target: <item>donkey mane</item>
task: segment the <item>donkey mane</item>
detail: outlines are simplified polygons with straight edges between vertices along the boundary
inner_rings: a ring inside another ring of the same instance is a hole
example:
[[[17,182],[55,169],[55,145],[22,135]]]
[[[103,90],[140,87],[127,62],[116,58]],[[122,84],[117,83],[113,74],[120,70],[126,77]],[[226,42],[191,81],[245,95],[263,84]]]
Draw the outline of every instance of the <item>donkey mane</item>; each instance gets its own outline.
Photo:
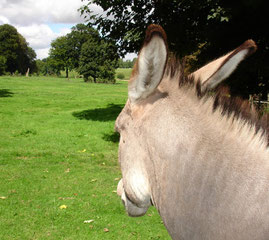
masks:
[[[202,85],[200,80],[195,81],[193,76],[185,74],[185,60],[181,61],[173,55],[168,59],[164,75],[164,76],[173,79],[177,78],[179,88],[186,87],[190,89],[194,90],[195,94],[200,101],[205,101],[209,98],[213,97],[213,101],[212,114],[219,108],[222,116],[232,117],[234,121],[234,119],[242,120],[243,123],[248,123],[250,126],[255,128],[256,135],[261,132],[265,136],[267,140],[267,147],[269,147],[269,113],[264,113],[261,117],[258,111],[253,104],[250,104],[248,100],[245,100],[239,97],[234,97],[230,95],[230,91],[228,86],[221,86],[217,88],[214,92],[208,89],[202,90]]]

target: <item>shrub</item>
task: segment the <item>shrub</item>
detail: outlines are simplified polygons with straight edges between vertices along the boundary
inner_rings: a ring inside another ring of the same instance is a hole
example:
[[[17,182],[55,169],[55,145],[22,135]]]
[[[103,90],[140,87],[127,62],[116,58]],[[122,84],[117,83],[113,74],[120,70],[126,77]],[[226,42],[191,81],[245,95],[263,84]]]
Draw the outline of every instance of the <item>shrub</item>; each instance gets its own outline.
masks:
[[[118,73],[117,76],[117,78],[122,80],[125,79],[125,75],[122,73]]]
[[[11,76],[13,75],[9,72],[4,72],[3,76],[4,75],[7,76]]]

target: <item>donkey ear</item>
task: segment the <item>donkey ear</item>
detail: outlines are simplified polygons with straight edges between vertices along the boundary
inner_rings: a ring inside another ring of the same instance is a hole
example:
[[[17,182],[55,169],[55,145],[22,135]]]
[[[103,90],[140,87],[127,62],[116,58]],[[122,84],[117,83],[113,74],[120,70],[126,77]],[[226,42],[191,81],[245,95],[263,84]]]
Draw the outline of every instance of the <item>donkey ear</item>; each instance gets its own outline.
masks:
[[[129,98],[131,102],[137,102],[138,100],[147,98],[157,87],[161,80],[163,76],[164,71],[167,59],[167,45],[166,34],[161,26],[152,24],[147,28],[146,33],[144,44],[138,56],[138,58],[134,67],[131,78],[129,82],[128,91]]]
[[[247,40],[241,45],[233,51],[213,61],[189,75],[197,81],[201,81],[202,89],[212,89],[217,86],[220,82],[229,77],[231,73],[235,70],[239,63],[247,57],[256,51],[257,47],[253,40]]]

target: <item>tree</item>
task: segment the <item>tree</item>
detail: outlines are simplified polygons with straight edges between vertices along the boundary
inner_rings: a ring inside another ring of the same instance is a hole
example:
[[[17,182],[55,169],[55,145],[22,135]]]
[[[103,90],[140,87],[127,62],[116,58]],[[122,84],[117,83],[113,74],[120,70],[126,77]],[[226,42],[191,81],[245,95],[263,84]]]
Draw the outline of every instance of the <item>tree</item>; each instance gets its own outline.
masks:
[[[93,80],[94,83],[99,82],[110,82],[115,83],[115,69],[118,64],[118,57],[115,44],[104,40],[101,40],[97,42],[93,40],[90,40],[83,44],[80,57],[79,66],[79,71],[84,77],[84,81],[89,81]]]
[[[67,39],[68,45],[70,49],[69,56],[72,62],[72,64],[74,68],[78,68],[79,66],[79,60],[82,47],[83,44],[89,40],[98,41],[100,40],[100,37],[98,31],[91,27],[84,24],[77,24],[76,26],[72,27],[72,29],[71,33],[67,34]]]
[[[229,51],[250,38],[254,39],[258,44],[260,51],[249,61],[250,67],[246,62],[242,63],[240,68],[236,76],[237,81],[229,83],[233,85],[232,89],[246,97],[251,93],[263,91],[264,98],[268,91],[269,87],[268,80],[268,65],[269,67],[268,44],[269,40],[268,31],[263,30],[268,24],[266,0],[242,0],[236,1],[204,0],[196,1],[192,0],[188,1],[178,0],[166,1],[152,0],[148,1],[144,0],[133,1],[83,0],[86,4],[80,9],[81,14],[87,14],[86,19],[99,29],[102,35],[110,38],[117,42],[121,55],[139,50],[143,41],[145,29],[149,24],[154,23],[162,25],[167,34],[169,41],[169,49],[180,57],[198,52],[197,56],[198,61],[193,61],[193,68],[197,68],[212,59]],[[104,14],[94,15],[89,8],[92,3],[96,4],[102,7],[105,12]],[[248,69],[249,71],[243,72],[244,68]],[[250,74],[249,70],[254,69]]]
[[[62,36],[60,37],[59,37],[53,41],[52,40],[51,47],[49,53],[50,59],[52,64],[57,70],[57,72],[60,72],[60,70],[66,70],[66,78],[68,78],[69,70],[71,70],[73,67],[71,57],[70,51],[71,53],[71,48],[68,43],[68,39],[67,36]]]
[[[188,1],[178,0],[166,1],[152,0],[148,1],[144,0],[132,1],[128,1],[88,0],[82,0],[83,2],[87,2],[80,10],[81,14],[88,14],[87,20],[91,21],[101,32],[102,36],[107,36],[118,43],[121,55],[124,55],[128,52],[137,52],[143,43],[145,30],[150,23],[160,24],[165,30],[168,36],[169,42],[169,49],[174,52],[182,56],[189,54],[197,47],[197,44],[204,41],[204,26],[208,22],[207,17],[211,12],[211,9],[218,6],[218,1],[212,0],[204,0],[196,1],[192,0]],[[103,8],[105,14],[94,15],[90,9],[92,3],[96,4]]]
[[[100,40],[99,34],[96,30],[91,27],[87,26],[83,24],[78,24],[73,27],[71,32],[65,36],[59,37],[52,42],[51,45],[50,54],[49,52],[50,59],[54,61],[53,66],[59,70],[66,70],[66,79],[68,77],[69,70],[75,69],[79,67],[79,61],[82,45],[89,40],[98,41]]]
[[[26,69],[33,67],[36,56],[34,50],[29,47],[28,44],[23,36],[17,32],[16,28],[10,25],[6,24],[0,26],[0,55],[4,57],[6,59],[6,63],[5,69],[7,72],[14,73],[17,69],[20,73],[24,73],[28,70]]]
[[[4,56],[0,56],[0,75],[3,75],[5,71],[6,67],[6,58]]]
[[[39,75],[48,75],[48,69],[47,58],[41,60],[40,59],[36,60],[36,70],[37,68],[36,73]]]
[[[32,48],[28,46],[26,52],[26,66],[28,66],[30,70],[30,73],[33,73],[37,71],[36,58],[37,57],[36,52]]]

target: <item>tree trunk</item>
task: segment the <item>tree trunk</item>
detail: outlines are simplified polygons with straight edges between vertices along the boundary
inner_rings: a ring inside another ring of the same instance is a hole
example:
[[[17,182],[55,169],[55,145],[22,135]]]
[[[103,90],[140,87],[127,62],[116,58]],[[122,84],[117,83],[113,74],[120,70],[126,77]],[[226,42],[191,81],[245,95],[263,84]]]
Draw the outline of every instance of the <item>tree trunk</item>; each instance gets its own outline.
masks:
[[[68,67],[66,67],[66,78],[70,77],[69,76]]]
[[[28,68],[26,73],[26,77],[30,76],[29,75],[30,68]]]

